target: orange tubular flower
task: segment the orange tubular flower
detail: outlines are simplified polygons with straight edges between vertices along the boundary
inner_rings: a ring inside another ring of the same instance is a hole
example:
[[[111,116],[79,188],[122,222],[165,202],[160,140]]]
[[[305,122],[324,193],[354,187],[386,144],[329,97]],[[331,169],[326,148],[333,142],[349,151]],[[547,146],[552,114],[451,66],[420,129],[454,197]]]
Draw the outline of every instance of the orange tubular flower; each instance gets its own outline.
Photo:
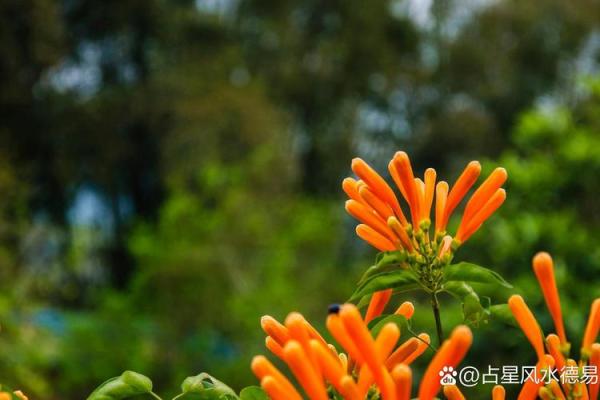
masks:
[[[466,205],[462,221],[469,221],[488,201],[497,190],[500,189],[507,179],[508,175],[504,168],[496,168],[474,193]]]
[[[430,339],[429,335],[425,333],[418,334],[419,343],[417,349],[406,358],[403,362],[407,365],[409,365],[421,355],[423,354],[428,347],[430,343]]]
[[[368,323],[375,318],[381,315],[392,295],[394,289],[389,289],[377,292],[372,295],[365,317],[365,323],[369,324]]]
[[[539,390],[544,384],[544,379],[536,379],[532,378],[527,380],[523,386],[520,393],[519,392],[518,400],[535,400],[538,396]],[[549,355],[544,355],[537,364],[536,368],[537,378],[542,376],[542,370],[545,369],[554,367],[554,362],[553,358]]]
[[[408,155],[404,152],[397,152],[392,161],[391,167],[396,173],[392,175],[397,175],[400,181],[399,186],[404,189],[406,196],[406,201],[408,202],[411,213],[411,217],[413,225],[413,229],[418,230],[419,218],[419,208],[418,210],[419,202],[419,195],[412,168]]]
[[[377,195],[389,204],[400,220],[406,223],[406,219],[403,214],[398,201],[392,189],[388,185],[382,177],[360,158],[356,158],[352,160],[352,169],[373,191]]]
[[[287,317],[285,327],[270,317],[261,318],[262,325],[270,328],[277,327],[279,331],[287,330],[287,341],[283,344],[282,359],[288,365],[297,381],[311,400],[322,400],[327,399],[328,390],[334,390],[346,400],[364,400],[372,387],[380,392],[382,400],[406,400],[410,398],[411,373],[408,364],[422,352],[421,345],[425,341],[424,348],[429,342],[429,336],[423,333],[417,338],[412,338],[396,347],[400,334],[400,329],[395,323],[384,324],[375,340],[371,335],[364,320],[355,306],[350,304],[339,306],[332,306],[327,321],[327,326],[332,335],[342,346],[355,363],[348,363],[345,353],[340,353],[331,345],[326,343],[318,332],[298,313],[292,313]],[[256,356],[251,363],[252,370],[271,399],[301,400],[298,392],[281,372],[279,371],[263,356]],[[470,343],[470,331],[466,328],[455,330],[449,341],[451,350],[448,354],[448,362],[457,364],[463,356]],[[280,345],[276,340],[268,336],[267,342]],[[353,377],[357,372],[358,376],[357,382]],[[465,341],[465,329],[468,334]]]
[[[594,343],[591,347],[591,354],[589,362],[589,366],[596,366],[596,371],[600,371],[600,344]],[[597,400],[600,389],[600,378],[595,382],[590,383],[589,388],[589,396],[590,400]]]
[[[399,364],[393,369],[392,373],[392,377],[396,385],[396,394],[398,400],[409,400],[411,393],[412,373],[410,368],[404,364]]]
[[[325,386],[319,376],[319,375],[300,344],[294,340],[290,340],[284,347],[284,358],[301,385],[309,397],[316,400],[327,400],[327,395]]]
[[[289,334],[288,329],[272,317],[267,315],[261,318],[261,326],[265,333],[274,339],[279,345],[283,346],[290,338]]]
[[[449,188],[448,183],[444,181],[440,181],[436,187],[436,196],[435,219],[435,233],[445,230],[445,225],[442,227],[444,216],[445,205],[446,205]]]
[[[443,391],[443,392],[445,396],[446,396],[448,400],[465,400],[465,398],[456,385],[448,385],[444,386]]]
[[[270,336],[265,337],[265,347],[268,349],[279,358],[283,360],[283,347],[275,340]]]
[[[508,303],[510,309],[521,329],[523,331],[535,350],[539,361],[544,360],[544,348],[542,332],[533,314],[530,310],[521,296],[517,295],[514,295],[509,298]]]
[[[600,328],[600,298],[595,300],[592,304],[590,314],[588,318],[588,321],[586,326],[582,344],[582,352],[589,353],[591,346],[596,339]]]
[[[357,229],[357,235],[380,251],[389,251],[398,250],[413,253],[420,249],[426,248],[433,255],[439,255],[439,242],[453,212],[475,183],[481,172],[481,165],[476,161],[470,162],[450,190],[447,183],[443,181],[436,183],[437,176],[435,169],[427,168],[422,179],[415,177],[409,157],[405,152],[398,151],[388,165],[389,173],[407,204],[410,212],[410,224],[403,213],[400,203],[393,190],[380,175],[362,160],[357,158],[352,161],[352,169],[361,181],[350,178],[343,179],[342,188],[349,198],[346,204],[346,211],[362,223]],[[502,204],[507,196],[501,187],[508,177],[504,168],[496,168],[474,193],[468,202],[455,241],[459,245],[467,240]],[[429,237],[431,224],[431,210],[435,200],[435,234],[433,240]],[[453,236],[447,236],[451,239],[445,246],[444,254],[457,249],[449,249]]]
[[[415,308],[414,307],[413,303],[409,301],[406,301],[401,304],[395,312],[394,314],[403,316],[407,319],[411,319],[414,313]]]
[[[492,391],[492,400],[505,400],[505,390],[503,386],[501,385],[495,385]]]
[[[391,251],[396,250],[396,246],[387,238],[379,233],[369,226],[364,224],[361,224],[356,227],[356,232],[359,237],[376,248],[380,251]]]
[[[405,360],[419,348],[419,339],[413,337],[405,342],[394,351],[387,359],[385,364],[387,368],[391,368],[395,365],[402,363],[406,365]]]
[[[453,211],[476,181],[480,174],[481,170],[481,165],[476,161],[472,161],[467,166],[455,183],[449,193],[444,210],[443,218],[440,225],[443,231],[444,230]]]
[[[567,344],[566,334],[564,328],[562,313],[558,291],[556,284],[554,270],[553,261],[550,255],[545,252],[539,252],[533,259],[533,268],[537,279],[540,285],[546,303],[553,320],[556,331],[562,345]]]
[[[470,220],[464,220],[464,224],[461,224],[455,238],[460,242],[466,241],[472,234],[476,232],[485,221],[502,205],[506,198],[506,193],[504,189],[498,189],[494,194],[476,214]]]
[[[395,388],[388,371],[383,365],[381,359],[377,353],[375,343],[370,335],[366,325],[362,319],[358,310],[354,305],[348,304],[344,304],[340,309],[339,315],[349,335],[353,340],[361,352],[366,364],[372,372],[375,381],[379,387],[385,400],[395,399]]]
[[[470,329],[465,326],[458,326],[452,333],[449,339],[445,340],[428,367],[422,379],[419,389],[418,400],[432,400],[439,391],[441,386],[439,373],[444,366],[455,368],[460,362],[466,353],[472,342],[472,335]]]
[[[289,393],[293,399],[295,394],[299,400],[300,396],[293,386],[286,377],[282,374],[263,356],[257,356],[252,360],[251,367],[252,371],[261,380],[268,376],[269,376],[276,380],[278,384],[285,392],[285,393]]]
[[[554,358],[556,366],[559,371],[565,366],[566,362],[564,356],[561,351],[560,346],[560,340],[558,336],[554,334],[549,334],[546,338],[546,347],[551,356]]]

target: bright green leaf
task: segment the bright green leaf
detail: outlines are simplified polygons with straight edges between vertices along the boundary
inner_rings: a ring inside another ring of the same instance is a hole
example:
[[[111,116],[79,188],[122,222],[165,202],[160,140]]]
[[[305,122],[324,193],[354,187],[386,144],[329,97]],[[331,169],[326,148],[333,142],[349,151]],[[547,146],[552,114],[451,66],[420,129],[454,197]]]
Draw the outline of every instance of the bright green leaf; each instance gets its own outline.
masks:
[[[489,307],[489,312],[492,318],[512,326],[517,326],[516,322],[507,304],[500,304],[498,305],[493,305]]]
[[[243,389],[240,393],[240,400],[268,400],[269,398],[265,392],[264,393],[263,389],[257,386],[251,386]]]
[[[122,375],[108,380],[98,387],[86,400],[109,400],[124,399],[143,394],[152,392],[152,382],[148,377],[132,371],[125,371]]]
[[[393,271],[375,275],[367,279],[359,285],[348,301],[353,302],[378,291],[391,288],[397,291],[406,291],[415,289],[419,287],[419,284],[417,279],[413,272],[407,269],[400,269]]]
[[[360,279],[358,284],[360,285],[364,282],[369,278],[376,275],[394,270],[399,268],[406,258],[406,254],[398,251],[392,252],[386,252],[378,253],[376,260],[376,264],[368,268]]]
[[[489,284],[500,285],[507,288],[512,288],[512,286],[497,273],[491,270],[472,263],[462,262],[461,263],[449,265],[443,268],[443,273],[444,281],[449,282],[453,281]]]

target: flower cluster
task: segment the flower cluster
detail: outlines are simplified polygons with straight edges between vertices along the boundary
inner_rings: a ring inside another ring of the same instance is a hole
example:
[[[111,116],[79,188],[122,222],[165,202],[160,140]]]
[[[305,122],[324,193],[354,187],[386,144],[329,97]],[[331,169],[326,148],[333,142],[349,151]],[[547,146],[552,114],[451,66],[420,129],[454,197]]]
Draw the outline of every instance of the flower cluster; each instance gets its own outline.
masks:
[[[400,150],[388,164],[389,173],[407,204],[410,215],[410,220],[406,217],[394,191],[379,174],[360,158],[355,158],[352,162],[352,169],[359,179],[345,178],[342,187],[350,199],[346,203],[346,210],[361,223],[356,228],[357,235],[380,251],[402,250],[407,252],[410,257],[418,258],[427,258],[433,253],[440,258],[470,238],[480,227],[502,204],[507,196],[502,186],[508,177],[505,168],[496,168],[471,196],[467,203],[458,229],[454,237],[447,234],[446,229],[450,218],[457,207],[477,180],[481,172],[481,164],[476,161],[470,162],[450,189],[448,183],[444,181],[436,182],[436,171],[432,168],[426,169],[423,179],[415,177],[408,155]],[[430,238],[431,212],[435,196],[434,238]]]
[[[533,259],[533,268],[543,294],[548,309],[552,318],[556,332],[548,335],[544,338],[542,331],[535,317],[521,296],[515,294],[509,298],[508,304],[517,322],[537,354],[539,369],[547,368],[557,371],[563,371],[567,368],[574,369],[578,374],[582,374],[582,370],[586,365],[594,366],[596,371],[600,371],[600,343],[595,343],[600,329],[600,298],[594,300],[582,340],[579,363],[570,357],[571,346],[567,339],[565,331],[560,300],[555,278],[553,260],[548,253],[540,252]],[[542,400],[559,399],[587,399],[594,400],[598,399],[600,383],[597,379],[588,384],[581,380],[571,383],[552,379],[547,385],[542,381],[529,380],[523,387],[519,396],[521,400],[535,399],[539,396]]]
[[[341,352],[333,345],[326,342],[313,326],[297,313],[289,314],[283,325],[268,315],[262,318],[261,324],[266,334],[266,347],[287,364],[304,392],[310,399],[319,400],[338,398],[357,400],[382,398],[386,400],[407,400],[411,398],[412,375],[410,365],[429,347],[429,335],[423,334],[412,337],[398,345],[400,330],[396,324],[391,322],[384,325],[374,338],[365,321],[356,307],[350,303],[339,306],[332,306],[326,322],[328,330],[341,347]],[[418,397],[422,400],[432,400],[441,389],[439,372],[443,366],[456,367],[464,357],[472,342],[472,334],[467,326],[458,326],[440,348],[429,365],[420,383]],[[273,400],[301,400],[301,394],[283,374],[264,356],[256,356],[251,363],[252,370],[259,379],[263,388]],[[405,317],[410,318],[413,310],[412,305],[398,308]]]
[[[346,210],[361,223],[356,228],[357,235],[380,251],[399,251],[405,268],[410,268],[418,277],[422,287],[435,295],[443,288],[442,270],[452,259],[455,250],[475,233],[480,227],[504,202],[506,193],[502,186],[508,177],[505,168],[496,168],[474,192],[466,204],[460,224],[454,237],[446,233],[448,222],[453,213],[475,183],[481,172],[481,164],[476,161],[470,162],[450,189],[446,181],[436,182],[436,171],[432,168],[426,169],[423,179],[415,178],[408,154],[399,150],[388,164],[389,172],[408,207],[410,220],[406,216],[394,191],[378,173],[360,158],[352,160],[352,169],[359,179],[347,178],[343,180],[342,188],[350,198],[346,203]],[[367,322],[381,313],[392,295],[392,289],[385,289],[372,294],[366,317]],[[434,235],[431,235],[431,210],[435,199]]]

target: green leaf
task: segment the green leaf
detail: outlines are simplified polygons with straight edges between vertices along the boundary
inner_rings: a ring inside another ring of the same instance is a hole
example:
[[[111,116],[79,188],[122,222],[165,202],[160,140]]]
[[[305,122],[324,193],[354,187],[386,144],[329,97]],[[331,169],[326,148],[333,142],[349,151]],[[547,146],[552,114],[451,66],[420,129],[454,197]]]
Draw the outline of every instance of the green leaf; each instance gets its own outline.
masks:
[[[401,264],[406,260],[406,253],[398,251],[394,251],[392,252],[386,252],[378,253],[376,260],[376,264],[368,268],[360,279],[358,284],[365,282],[369,278],[378,274],[391,271],[400,268]]]
[[[368,278],[359,285],[349,300],[349,302],[353,302],[364,297],[381,290],[392,288],[398,291],[404,291],[416,289],[420,286],[417,279],[413,272],[407,269],[401,269],[372,276]]]
[[[373,337],[377,337],[379,333],[384,326],[389,323],[395,323],[399,328],[401,333],[408,331],[409,322],[404,316],[393,314],[389,314],[387,315],[379,316],[371,321],[368,325],[368,327]]]
[[[183,394],[197,394],[193,398],[201,400],[221,400],[238,399],[238,397],[234,391],[227,385],[206,373],[202,373],[198,375],[187,377],[182,383],[181,388]]]
[[[135,396],[152,392],[152,382],[148,377],[132,371],[125,371],[122,375],[108,380],[98,387],[86,400],[107,400],[124,399]]]
[[[472,263],[462,262],[461,263],[449,265],[443,268],[443,273],[444,281],[449,282],[454,281],[500,285],[507,288],[512,288],[512,286],[497,273],[491,270]]]
[[[506,324],[517,327],[517,324],[511,311],[507,304],[500,304],[498,305],[493,305],[489,307],[489,312],[491,317]]]
[[[263,390],[263,389],[257,386],[251,386],[243,389],[240,393],[240,400],[269,400],[269,397],[267,395]]]
[[[462,302],[463,310],[463,317],[465,322],[472,324],[476,326],[481,322],[487,321],[488,315],[487,310],[483,307],[477,294],[474,290],[468,283],[464,282],[451,281],[444,284],[444,289]]]

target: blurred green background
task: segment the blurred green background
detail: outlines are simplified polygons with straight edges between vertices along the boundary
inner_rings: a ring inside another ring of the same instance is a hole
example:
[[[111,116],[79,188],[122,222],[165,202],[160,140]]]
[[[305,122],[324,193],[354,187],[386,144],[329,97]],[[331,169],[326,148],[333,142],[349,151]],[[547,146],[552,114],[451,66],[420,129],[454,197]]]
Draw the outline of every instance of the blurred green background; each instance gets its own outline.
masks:
[[[569,335],[576,350],[592,299],[599,296],[600,248],[600,3],[589,0],[393,0],[389,1],[147,0],[0,0],[0,355],[0,380],[39,399],[82,399],[107,378],[132,368],[152,377],[160,393],[175,392],[185,376],[207,371],[237,388],[256,382],[248,368],[252,354],[265,351],[258,318],[266,312],[280,318],[297,309],[322,328],[327,304],[347,300],[360,273],[373,261],[375,252],[354,237],[354,222],[344,213],[340,179],[349,175],[351,158],[359,155],[382,172],[396,149],[409,152],[419,173],[431,165],[441,178],[452,182],[469,159],[481,159],[487,172],[499,164],[509,169],[508,201],[457,255],[458,260],[469,260],[499,271],[524,294],[548,334],[552,326],[529,265],[534,252],[544,249],[554,253]],[[494,321],[477,329],[467,364],[500,366],[533,363],[534,354],[518,330]],[[433,323],[427,300],[407,295],[392,302],[416,301],[415,331],[432,331]],[[460,307],[442,298],[446,328],[460,321]],[[490,386],[467,391],[474,398],[489,398]],[[495,293],[493,302],[505,302],[507,293]]]

